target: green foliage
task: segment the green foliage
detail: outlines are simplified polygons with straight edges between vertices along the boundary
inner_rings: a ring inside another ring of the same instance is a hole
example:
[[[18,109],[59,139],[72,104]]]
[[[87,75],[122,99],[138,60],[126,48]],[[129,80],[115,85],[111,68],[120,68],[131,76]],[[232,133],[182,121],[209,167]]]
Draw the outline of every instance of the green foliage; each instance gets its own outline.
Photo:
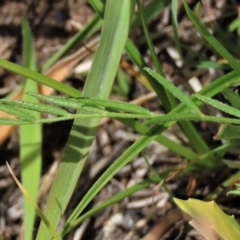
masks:
[[[74,191],[75,186],[81,174],[93,139],[96,133],[99,119],[103,117],[111,117],[117,119],[142,135],[119,157],[108,168],[91,187],[79,203],[61,230],[61,238],[87,218],[141,189],[165,179],[169,173],[177,170],[181,167],[172,168],[159,174],[149,165],[154,176],[139,183],[134,186],[119,193],[90,210],[86,210],[87,206],[98,193],[112,178],[120,170],[154,140],[185,158],[190,163],[185,172],[194,171],[193,164],[198,169],[206,168],[215,169],[222,165],[221,157],[231,148],[237,145],[237,141],[227,141],[217,148],[211,150],[190,121],[210,121],[224,124],[220,129],[215,138],[230,140],[239,138],[240,126],[240,98],[237,93],[232,91],[229,87],[240,85],[240,68],[238,63],[216,38],[212,36],[200,22],[196,14],[192,12],[184,0],[184,6],[189,17],[198,30],[213,48],[228,61],[229,65],[234,71],[220,77],[196,94],[188,96],[167,80],[155,51],[147,25],[147,20],[151,19],[162,11],[171,2],[172,20],[176,47],[181,57],[184,61],[180,42],[177,31],[178,23],[177,17],[178,1],[165,1],[154,0],[143,8],[138,0],[136,1],[139,11],[139,15],[133,15],[134,1],[124,0],[106,1],[106,6],[100,0],[88,0],[96,12],[91,21],[65,44],[63,48],[51,57],[42,67],[42,71],[46,71],[63,56],[93,34],[102,24],[103,14],[105,10],[102,33],[99,47],[95,55],[91,71],[89,73],[82,93],[78,90],[56,81],[36,71],[32,46],[28,48],[31,44],[28,26],[24,24],[25,40],[24,53],[25,59],[24,67],[0,59],[0,66],[25,77],[24,99],[17,101],[6,99],[0,100],[0,110],[10,114],[16,118],[0,118],[0,124],[11,125],[27,125],[22,127],[21,150],[23,158],[26,153],[23,145],[28,143],[25,132],[38,132],[34,141],[35,146],[30,149],[35,149],[38,153],[35,159],[38,166],[34,168],[29,168],[28,171],[40,172],[39,160],[41,156],[39,145],[41,141],[40,124],[75,119],[55,181],[48,199],[44,214],[34,205],[42,219],[37,238],[39,240],[51,239],[51,232],[59,240],[59,237],[55,230]],[[124,48],[129,57],[133,62],[147,78],[167,112],[165,115],[154,113],[142,107],[124,102],[108,100],[117,70],[119,79],[119,87],[126,95],[129,88],[123,71],[119,69],[119,64]],[[200,220],[205,218],[208,226],[213,226],[214,232],[224,239],[239,239],[239,227],[234,219],[223,213],[215,203],[205,203],[195,200],[183,201],[175,199],[176,203],[194,219],[194,224],[204,233]],[[151,70],[134,44],[127,38],[129,29],[137,28],[141,23],[156,71]],[[192,145],[191,149],[174,142],[161,134],[176,122]],[[45,84],[70,97],[46,96],[37,93],[36,83]],[[209,116],[202,114],[199,107],[202,103],[207,104],[234,117],[221,117]],[[222,67],[222,64],[200,61],[195,66],[207,68],[212,67]],[[233,107],[211,98],[221,92]],[[41,113],[49,113],[55,116],[49,119],[41,117]],[[23,179],[29,179],[31,174],[22,172]],[[239,194],[240,190],[229,191],[229,194]],[[36,186],[33,198],[36,202]],[[233,231],[229,231],[229,223],[233,227]],[[215,219],[223,219],[219,224]],[[40,180],[35,178],[35,184]],[[222,225],[224,221],[228,227]],[[77,111],[73,113],[69,109]],[[153,124],[152,128],[147,126]],[[31,230],[27,230],[32,234]]]
[[[40,182],[41,174],[42,154],[41,156],[42,148],[42,125],[29,125],[25,126],[20,126],[20,148],[21,170],[21,175],[22,183],[24,187],[35,202],[37,201],[39,184]],[[24,66],[31,70],[36,71],[35,57],[32,38],[29,24],[27,20],[23,18],[23,60]],[[23,201],[24,205],[24,240],[33,240],[33,233],[35,218],[35,211],[31,204],[29,203],[28,199],[24,197]],[[34,99],[24,93],[31,91],[38,92],[38,83],[25,77],[23,85],[23,100],[29,101],[33,104],[38,103],[38,99]],[[41,113],[37,112],[32,112],[31,114],[27,113],[27,116],[32,116],[34,119],[24,117],[27,121],[39,118]],[[20,111],[19,106],[14,106],[16,112]]]

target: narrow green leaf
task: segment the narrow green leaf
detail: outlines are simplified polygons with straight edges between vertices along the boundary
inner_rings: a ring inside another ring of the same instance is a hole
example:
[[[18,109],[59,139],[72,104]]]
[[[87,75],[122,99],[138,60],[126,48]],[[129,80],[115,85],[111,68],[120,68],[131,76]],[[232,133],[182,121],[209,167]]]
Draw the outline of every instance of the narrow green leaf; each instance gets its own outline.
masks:
[[[27,125],[32,123],[32,122],[19,119],[12,119],[4,118],[0,118],[0,125]]]
[[[176,87],[172,83],[161,76],[155,72],[148,68],[144,68],[145,72],[146,71],[153,77],[161,84],[170,92],[177,98],[182,102],[186,104],[190,109],[197,113],[200,113],[200,111],[194,102],[188,98],[185,94]]]
[[[72,98],[68,98],[60,96],[48,96],[32,92],[28,92],[27,94],[36,98],[42,101],[53,104],[61,106],[68,108],[76,109],[77,110],[81,110],[83,105],[84,104],[81,104],[76,100]]]
[[[186,0],[183,1],[183,2],[188,16],[191,20],[194,25],[200,33],[205,39],[221,56],[227,60],[227,61],[235,71],[239,74],[240,74],[240,66],[237,60],[234,59],[234,58],[224,47],[214,36],[209,33],[199,20],[197,16],[191,11],[186,1]]]
[[[75,97],[79,97],[80,95],[80,91],[72,87],[57,81],[51,78],[37,72],[21,66],[10,62],[6,60],[2,59],[0,59],[0,67],[2,67],[10,71],[18,74],[35,81],[42,84],[50,87],[56,90],[71,96]]]
[[[75,99],[61,97],[47,96],[29,92],[29,95],[33,96],[41,100],[66,107],[80,110],[83,108],[83,104],[85,105],[101,107],[105,107],[111,109],[120,111],[124,111],[132,113],[140,114],[144,114],[148,115],[152,113],[148,110],[137,105],[132,104],[120,101],[108,100],[106,100],[98,98],[91,98],[83,97]]]
[[[237,117],[240,117],[240,111],[230,106],[215,100],[205,96],[198,94],[194,94],[193,96],[205,103],[210,105],[224,112]]]
[[[23,120],[30,121],[34,121],[36,119],[33,115],[26,111],[12,106],[10,105],[1,103],[1,100],[0,102],[0,110],[7,113],[17,117]]]
[[[145,16],[146,16],[146,23],[155,17],[156,17],[162,12],[163,12],[166,7],[171,3],[171,0],[160,0],[162,1],[156,0],[154,0],[149,3],[149,4],[145,6],[143,11]],[[134,15],[132,21],[131,26],[131,30],[137,28],[141,23],[140,17],[138,13],[137,15]]]
[[[139,0],[136,0],[137,5],[138,7],[139,13],[141,20],[142,25],[147,42],[148,46],[149,49],[155,66],[158,74],[159,74],[163,77],[164,77],[164,73],[161,66],[157,55],[154,48],[149,31],[147,25],[147,24],[144,13],[142,7],[142,6]]]
[[[225,139],[231,140],[229,139],[240,139],[240,126],[237,126],[229,124],[224,124],[226,125],[222,125],[219,130],[216,136],[214,136],[215,141],[216,140]]]
[[[152,59],[153,59],[154,65],[158,74],[159,74],[163,77],[165,77],[163,70],[156,52],[152,41],[151,38],[151,36],[148,29],[147,24],[142,6],[139,0],[136,0],[138,7],[144,32],[151,55]],[[167,99],[165,100],[167,101],[169,106],[170,106],[170,109],[173,109],[177,104],[174,97],[170,94],[173,94],[168,90],[170,89],[163,88],[162,91],[164,91]]]
[[[21,170],[21,175],[22,183],[24,187],[32,198],[33,202],[37,202],[38,192],[39,185],[41,176],[41,166],[42,160],[41,156],[42,130],[41,125],[29,125],[25,126],[20,126],[20,148]],[[24,66],[36,72],[36,68],[34,50],[30,27],[28,21],[24,17],[22,25],[23,45],[23,62]],[[32,240],[33,238],[35,217],[35,210],[29,200],[26,196],[26,194],[23,198],[24,212],[24,240]],[[22,99],[26,101],[33,101],[36,103],[39,101],[36,99],[30,99],[30,97],[24,94],[27,91],[38,91],[38,84],[32,80],[25,77],[23,87],[23,95]],[[36,119],[40,117],[40,113],[36,112],[31,112]],[[14,107],[20,109],[19,105]]]
[[[144,125],[149,124],[156,123],[160,124],[171,121],[187,121],[191,120],[196,121],[205,121],[223,123],[227,123],[238,124],[240,123],[240,119],[230,118],[219,117],[209,116],[203,114],[191,113],[182,113],[173,114],[169,113],[169,114],[158,116],[160,117],[153,117],[149,120],[144,121]]]
[[[174,35],[174,39],[175,45],[179,54],[181,59],[183,60],[183,54],[182,56],[181,46],[178,34],[178,21],[177,16],[178,12],[177,14],[178,8],[178,0],[172,0],[171,5],[171,15],[173,31]]]
[[[61,233],[61,237],[62,237],[67,233],[76,227],[86,219],[92,216],[111,205],[118,202],[136,192],[148,186],[152,183],[154,183],[155,182],[151,179],[147,179],[143,181],[127,189],[126,189],[101,203],[95,207],[85,213],[74,221],[72,222],[67,221]]]
[[[64,110],[53,106],[42,104],[37,102],[33,102],[19,101],[8,99],[2,99],[0,102],[1,102],[10,106],[14,106],[15,107],[27,109],[44,113],[49,113],[58,115],[62,116],[66,116],[69,114],[68,112]]]
[[[240,97],[238,93],[233,91],[228,88],[226,88],[222,91],[222,95],[223,94],[225,99],[226,99],[230,102],[233,107],[239,110],[240,110]]]
[[[128,96],[130,88],[130,82],[129,80],[130,76],[120,67],[118,68],[117,77],[117,82],[118,84],[117,89],[116,91],[120,93],[120,94],[124,96]]]

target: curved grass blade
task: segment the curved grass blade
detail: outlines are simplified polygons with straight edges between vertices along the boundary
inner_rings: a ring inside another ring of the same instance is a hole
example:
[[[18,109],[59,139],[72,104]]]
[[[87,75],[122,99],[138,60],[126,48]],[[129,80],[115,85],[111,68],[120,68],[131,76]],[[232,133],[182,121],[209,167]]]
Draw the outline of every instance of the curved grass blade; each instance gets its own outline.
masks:
[[[45,113],[49,113],[58,115],[63,116],[67,116],[69,113],[66,111],[62,109],[52,106],[39,103],[35,102],[34,104],[33,102],[19,101],[8,99],[2,99],[0,102],[7,104],[11,106],[18,107],[18,109],[21,108],[27,109],[39,112]]]
[[[191,100],[181,91],[176,87],[169,81],[165,79],[165,78],[153,71],[149,68],[144,68],[144,70],[148,72],[148,74],[152,76],[154,78],[161,84],[170,92],[177,98],[182,102],[187,105],[190,109],[197,113],[200,113],[200,111],[194,102]]]

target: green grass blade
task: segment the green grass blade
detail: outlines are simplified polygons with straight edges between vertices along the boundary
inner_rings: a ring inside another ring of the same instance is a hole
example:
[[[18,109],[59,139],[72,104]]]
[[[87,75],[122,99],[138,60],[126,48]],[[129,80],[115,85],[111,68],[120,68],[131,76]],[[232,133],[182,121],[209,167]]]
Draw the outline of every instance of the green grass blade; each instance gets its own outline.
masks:
[[[198,158],[198,154],[194,152],[190,149],[179,144],[171,140],[163,135],[159,135],[155,140],[156,141],[160,144],[167,147],[170,150],[181,156],[182,156],[189,160],[195,160]],[[117,119],[127,126],[142,134],[146,134],[149,130],[149,128],[141,123],[136,121],[129,121],[125,119]]]
[[[0,125],[16,125],[14,126],[19,125],[28,125],[32,123],[29,121],[18,119],[12,119],[4,118],[0,118]]]
[[[231,66],[230,68],[229,64],[225,64],[217,62],[209,61],[201,61],[197,62],[195,61],[191,61],[185,60],[185,63],[189,66],[199,68],[209,69],[210,68],[222,69],[231,70]]]
[[[9,99],[4,99],[0,100],[0,102],[4,103],[8,105],[20,108],[27,109],[40,112],[43,113],[49,113],[58,115],[63,116],[67,116],[69,113],[66,111],[62,109],[49,105],[47,105],[39,103],[35,100],[35,103],[31,97],[31,102],[22,101],[18,101]]]
[[[171,7],[171,15],[173,30],[174,36],[174,40],[176,48],[182,60],[183,60],[183,54],[182,56],[181,46],[178,34],[178,21],[177,17],[178,5],[178,0],[172,0]]]
[[[155,17],[157,17],[171,2],[171,0],[160,0],[162,1],[156,0],[154,0],[149,3],[149,4],[145,6],[143,11],[145,16],[146,16],[146,22],[149,21]],[[131,29],[134,29],[140,26],[141,24],[141,18],[138,13],[137,15],[134,15],[133,18],[131,25]]]
[[[222,92],[222,93],[224,96],[224,98],[228,100],[233,107],[239,110],[240,110],[240,97],[238,93],[239,92],[235,92],[229,89],[230,88],[225,88]]]
[[[165,76],[160,63],[157,55],[154,48],[149,31],[147,25],[144,13],[141,5],[139,0],[136,0],[137,5],[139,10],[139,14],[141,19],[142,24],[144,33],[147,41],[148,47],[150,51],[155,67],[158,74],[159,74],[163,77],[165,77]],[[160,90],[163,92],[165,92],[166,97],[166,101],[167,101],[170,108],[171,109],[172,109],[176,106],[176,102],[172,95],[171,94],[168,89],[164,88]],[[167,107],[165,108],[169,110]],[[154,90],[156,91],[155,87]],[[162,99],[163,97],[159,98]]]
[[[152,113],[148,110],[140,106],[125,102],[111,100],[107,100],[94,98],[80,98],[76,100],[80,103],[92,106],[98,106],[105,107],[112,110],[129,112],[130,113],[151,115]]]
[[[47,70],[62,57],[66,55],[70,50],[78,46],[81,42],[85,40],[89,37],[93,35],[100,27],[102,23],[101,19],[97,14],[93,16],[93,17],[90,21],[90,22],[86,24],[82,30],[77,33],[71,38],[70,38],[66,44],[43,64],[41,71],[44,72]]]
[[[223,46],[214,36],[209,33],[199,20],[197,16],[191,11],[188,5],[185,0],[183,2],[188,16],[191,20],[194,25],[200,33],[205,39],[221,56],[226,59],[233,69],[239,74],[240,74],[240,66],[238,62],[234,58]]]
[[[1,103],[1,100],[0,102],[0,110],[7,113],[17,117],[18,118],[19,118],[26,121],[30,121],[30,122],[35,120],[36,119],[33,115],[26,111],[21,109],[19,109],[10,105]]]
[[[200,111],[196,105],[180,90],[176,87],[175,88],[174,84],[167,80],[166,79],[155,72],[148,68],[143,69],[146,71],[153,77],[161,84],[170,92],[177,98],[182,102],[186,104],[190,109],[197,113],[200,113]]]
[[[205,96],[203,96],[199,94],[194,94],[193,96],[205,103],[210,105],[220,110],[221,111],[222,111],[229,114],[240,118],[240,111],[235,108],[234,108],[230,106],[215,100]]]
[[[125,47],[127,53],[130,58],[139,69],[144,70],[142,69],[148,66],[146,62],[144,60],[141,53],[138,50],[134,45],[130,39],[128,39]],[[147,78],[152,86],[154,90],[157,94],[163,105],[168,111],[169,109],[170,111],[171,107],[169,103],[168,98],[165,91],[161,84],[160,84],[150,75],[145,71],[142,71],[142,72]]]
[[[32,198],[34,202],[37,202],[38,190],[41,174],[41,163],[42,161],[41,154],[42,132],[41,125],[30,125],[26,126],[20,126],[20,148],[21,170],[21,175],[22,183],[24,187]],[[36,71],[35,59],[32,40],[30,28],[28,21],[24,18],[22,27],[23,35],[23,60],[24,66],[32,70]],[[24,196],[23,200],[24,206],[24,240],[33,240],[33,233],[35,218],[35,210],[32,206],[28,199]],[[23,96],[23,100],[28,101],[38,102],[38,99],[31,99],[26,95],[24,93],[27,91],[38,91],[38,84],[30,79],[25,79],[24,81]],[[36,112],[32,112],[35,118],[40,118],[40,113]]]
[[[51,78],[37,72],[21,66],[10,62],[6,60],[2,59],[0,59],[0,67],[2,67],[5,69],[23,76],[23,77],[28,78],[42,84],[50,87],[65,94],[70,95],[74,97],[78,97],[80,96],[80,92],[77,90],[67,85],[57,81]]]
[[[104,22],[99,47],[95,55],[91,70],[86,81],[83,92],[83,97],[91,97],[108,98],[118,67],[121,55],[127,38],[133,7],[133,2],[126,0],[119,0],[111,1],[107,0],[104,18]],[[93,139],[96,132],[96,128],[98,124],[98,120],[89,118],[91,119],[79,120],[75,121],[65,150],[64,157],[61,163],[47,202],[45,210],[45,214],[50,221],[52,225],[56,227],[68,203],[83,167]],[[51,238],[45,226],[41,223],[36,240],[47,240]]]
[[[209,149],[207,145],[199,134],[190,122],[180,122],[179,125],[189,140],[193,145],[193,146],[198,152],[202,154],[209,151]],[[164,107],[169,111],[171,111],[171,107],[167,99],[168,99],[165,91],[163,91],[164,89],[161,84],[160,84],[150,75],[145,71],[143,71],[143,73],[147,78],[156,92]],[[125,48],[129,56],[132,60],[139,68],[140,69],[147,67],[147,65],[144,60],[141,54],[130,40],[128,38]]]
[[[147,25],[145,17],[141,4],[139,0],[136,0],[136,1],[138,8],[140,17],[142,24],[142,25],[147,42],[149,50],[150,50],[151,55],[153,59],[153,61],[157,71],[160,75],[164,77],[164,73],[161,66],[156,53],[154,49],[154,48],[149,31]]]
[[[117,73],[117,85],[118,83],[116,90],[119,93],[124,96],[128,96],[130,89],[130,77],[120,66]]]
[[[70,108],[72,108],[80,110],[82,109],[83,105],[104,107],[115,110],[119,111],[123,111],[138,114],[143,114],[150,115],[151,113],[150,111],[137,105],[132,104],[120,101],[108,100],[97,98],[93,98],[81,97],[77,99],[66,98],[62,97],[46,96],[39,94],[33,93],[29,93],[30,95],[47,102],[59,105]]]

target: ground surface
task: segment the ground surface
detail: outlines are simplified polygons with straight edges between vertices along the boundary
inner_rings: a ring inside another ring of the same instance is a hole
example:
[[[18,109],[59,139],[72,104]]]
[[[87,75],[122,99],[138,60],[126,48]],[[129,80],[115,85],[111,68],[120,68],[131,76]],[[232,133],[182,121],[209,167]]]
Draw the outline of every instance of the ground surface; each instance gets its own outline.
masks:
[[[196,231],[191,229],[188,224],[183,221],[166,191],[160,186],[152,185],[123,201],[108,208],[93,218],[88,220],[75,232],[68,235],[65,239],[81,239],[132,240],[144,238],[145,240],[164,239],[203,239]],[[33,33],[38,68],[73,35],[86,24],[93,15],[93,11],[85,0],[64,0],[60,1],[34,0],[24,1],[0,0],[0,57],[21,64],[22,56],[21,20],[24,15],[30,20],[31,28]],[[223,74],[223,70],[215,69],[205,70],[193,68],[177,62],[175,55],[174,43],[170,17],[170,9],[166,8],[165,12],[153,19],[149,25],[157,51],[167,77],[188,94],[192,93],[195,87],[206,85],[219,76]],[[22,225],[23,214],[21,193],[12,179],[5,165],[7,160],[16,174],[20,178],[19,140],[18,131],[16,127],[7,139],[0,145],[0,232],[2,239],[19,239]],[[75,194],[66,214],[69,214],[87,190],[108,165],[115,160],[139,135],[128,129],[116,121],[111,120],[106,122],[99,127],[98,134],[93,144],[88,163],[90,171],[84,171],[84,183],[80,180]],[[43,145],[43,176],[39,196],[39,205],[43,206],[70,130],[72,122],[68,121],[44,126],[43,131],[44,138]],[[189,174],[178,174],[170,179],[167,184],[168,189],[177,197],[184,199],[191,197],[203,199],[235,171],[225,168],[216,172],[206,171]],[[92,206],[110,197],[124,189],[138,182],[151,174],[142,156],[138,156],[119,173],[115,177],[99,194],[92,204]],[[237,15],[237,6],[234,1],[221,0],[212,1],[205,1],[201,10],[202,20],[210,26],[214,24],[227,34],[225,38],[219,33],[219,38],[223,43],[231,39],[233,44],[237,44],[234,35],[228,34],[226,27]],[[181,4],[179,11],[179,34],[182,41],[187,45],[200,52],[205,59],[218,58],[210,47],[199,36],[187,18]],[[184,160],[164,147],[152,142],[143,152],[156,171],[160,172],[182,162]],[[148,90],[134,78],[133,73],[130,82],[130,89],[127,96],[122,96],[117,92],[111,98],[124,99],[130,101],[143,96],[144,106],[155,111],[163,111],[162,107],[153,96],[148,100]],[[0,68],[0,97],[4,97],[17,87],[22,81],[21,77]],[[227,213],[235,215],[236,219],[240,220],[239,201],[236,197],[226,197],[226,190],[216,199]],[[211,140],[219,127],[217,124],[195,123],[197,127],[211,147],[215,147],[222,143]],[[151,65],[144,37],[140,28],[130,35]],[[186,146],[192,147],[175,125],[166,132],[167,136]],[[82,88],[84,81],[84,77],[80,77],[74,72],[75,66],[64,81],[78,88]],[[225,158],[238,159],[239,149],[233,149]],[[193,61],[195,56],[185,49],[184,53],[186,58]],[[195,85],[187,81],[195,76]],[[162,230],[158,233],[154,232],[154,226]],[[240,53],[232,52],[236,58]],[[152,237],[146,234],[153,232]],[[198,1],[191,1],[192,5]],[[39,222],[36,220],[36,229]]]

